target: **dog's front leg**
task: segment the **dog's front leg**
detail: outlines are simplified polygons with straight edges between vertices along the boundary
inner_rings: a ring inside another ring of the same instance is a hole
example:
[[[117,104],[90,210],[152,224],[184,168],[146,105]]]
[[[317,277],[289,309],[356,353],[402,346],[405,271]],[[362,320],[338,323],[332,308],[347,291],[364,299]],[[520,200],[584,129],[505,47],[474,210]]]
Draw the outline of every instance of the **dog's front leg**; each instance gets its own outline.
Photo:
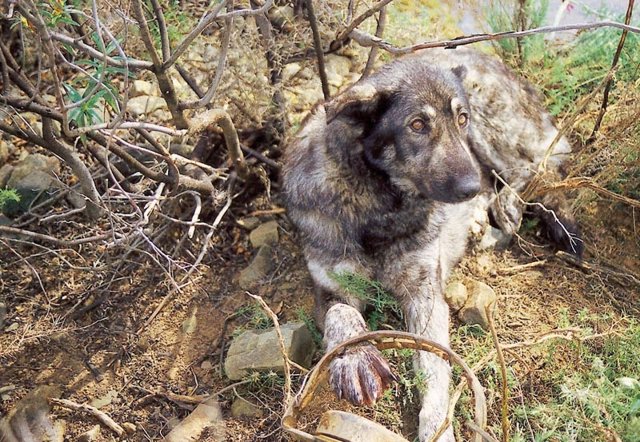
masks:
[[[419,420],[419,437],[421,441],[429,440],[434,434],[446,417],[449,403],[449,390],[451,371],[450,365],[446,361],[431,353],[425,352],[418,352],[414,358],[414,370],[426,374],[427,388],[423,395]],[[428,286],[424,287],[415,295],[406,300],[404,308],[408,331],[419,335],[445,346],[449,347],[449,309],[440,291]],[[439,439],[440,442],[455,442],[451,425]]]
[[[372,344],[362,344],[345,350],[342,355],[333,360],[330,366],[330,384],[338,397],[346,399],[355,404],[365,404],[370,405],[376,402],[395,378],[386,361],[378,350]],[[360,312],[355,308],[346,304],[336,303],[327,310],[324,323],[325,327],[324,339],[328,351],[347,340],[368,331],[364,320]]]
[[[364,302],[345,292],[330,275],[345,272],[357,273],[363,276],[370,276],[364,266],[356,260],[333,260],[322,256],[316,251],[310,250],[308,254],[308,266],[316,286],[316,314],[318,322],[324,328],[324,343],[328,352],[343,342],[368,331],[367,327],[361,312],[364,307]],[[339,398],[348,400],[357,405],[365,404],[370,405],[377,401],[388,387],[396,378],[391,371],[389,365],[378,350],[370,344],[362,344],[347,349],[330,363],[330,385]]]

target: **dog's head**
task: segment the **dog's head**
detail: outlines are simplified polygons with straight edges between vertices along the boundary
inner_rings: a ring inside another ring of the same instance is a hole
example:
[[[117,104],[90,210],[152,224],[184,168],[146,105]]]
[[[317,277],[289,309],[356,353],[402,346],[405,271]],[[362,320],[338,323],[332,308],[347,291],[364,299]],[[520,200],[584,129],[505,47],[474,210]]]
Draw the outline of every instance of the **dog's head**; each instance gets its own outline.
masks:
[[[391,63],[375,75],[358,84],[325,105],[328,129],[327,134],[328,144],[350,150],[360,146],[367,165],[387,175],[394,185],[405,192],[448,203],[460,202],[474,197],[480,191],[480,175],[478,166],[470,151],[469,142],[471,119],[469,105],[459,78],[464,75],[464,68],[443,70],[423,65],[418,59]]]

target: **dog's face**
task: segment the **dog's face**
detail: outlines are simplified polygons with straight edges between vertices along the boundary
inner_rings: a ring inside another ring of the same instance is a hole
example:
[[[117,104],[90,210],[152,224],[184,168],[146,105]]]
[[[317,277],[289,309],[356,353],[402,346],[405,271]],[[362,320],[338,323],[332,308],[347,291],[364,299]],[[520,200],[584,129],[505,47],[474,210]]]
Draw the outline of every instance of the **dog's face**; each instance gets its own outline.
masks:
[[[404,192],[439,201],[451,203],[460,202],[474,197],[480,191],[480,175],[478,166],[469,149],[469,135],[471,120],[470,109],[459,76],[463,74],[462,70],[442,71],[419,65],[410,65],[400,78],[387,79],[384,71],[370,82],[359,85],[327,105],[327,116],[330,135],[332,122],[342,119],[343,129],[339,130],[340,136],[351,133],[357,138],[354,142],[361,143],[366,161],[369,166],[386,174],[394,185]],[[352,127],[351,131],[344,131],[344,122]]]

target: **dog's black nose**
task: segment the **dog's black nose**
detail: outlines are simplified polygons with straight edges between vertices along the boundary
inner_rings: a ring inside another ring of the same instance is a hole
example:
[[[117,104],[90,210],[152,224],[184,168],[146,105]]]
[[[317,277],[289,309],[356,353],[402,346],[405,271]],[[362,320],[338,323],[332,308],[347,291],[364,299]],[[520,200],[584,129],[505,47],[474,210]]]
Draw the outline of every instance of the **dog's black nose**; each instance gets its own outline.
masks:
[[[462,201],[467,200],[472,198],[478,194],[480,190],[480,182],[477,176],[472,176],[456,180],[452,190],[454,195],[457,200]]]

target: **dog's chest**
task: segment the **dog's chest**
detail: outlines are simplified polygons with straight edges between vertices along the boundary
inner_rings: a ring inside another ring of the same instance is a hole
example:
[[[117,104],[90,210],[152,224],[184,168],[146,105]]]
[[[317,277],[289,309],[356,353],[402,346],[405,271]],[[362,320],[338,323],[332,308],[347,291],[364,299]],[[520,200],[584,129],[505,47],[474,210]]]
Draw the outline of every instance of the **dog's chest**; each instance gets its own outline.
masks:
[[[399,247],[406,251],[422,247],[425,234],[430,229],[437,230],[437,226],[430,224],[430,215],[432,211],[432,205],[426,200],[417,197],[403,199],[387,197],[371,215],[362,227],[361,236],[361,245],[367,254],[374,255]]]

